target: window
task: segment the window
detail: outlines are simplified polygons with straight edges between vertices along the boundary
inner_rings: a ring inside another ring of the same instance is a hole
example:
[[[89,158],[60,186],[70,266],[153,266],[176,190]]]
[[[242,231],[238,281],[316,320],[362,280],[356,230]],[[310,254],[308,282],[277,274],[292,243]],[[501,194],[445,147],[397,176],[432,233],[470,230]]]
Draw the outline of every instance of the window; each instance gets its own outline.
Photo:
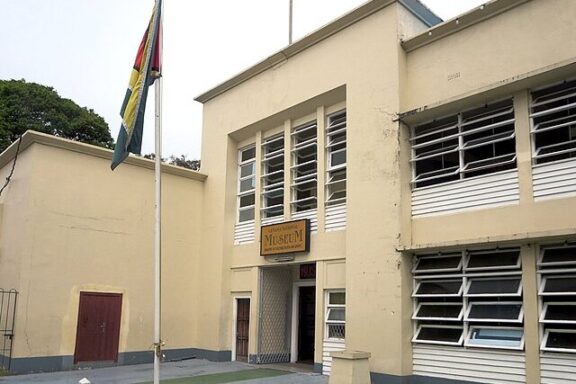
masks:
[[[523,349],[523,314],[520,252],[518,248],[506,248],[502,249],[475,250],[415,256],[413,266],[414,289],[412,296],[414,300],[414,332],[413,343],[464,346],[486,348]]]
[[[413,178],[411,183],[415,187],[423,187],[516,168],[514,117],[513,99],[507,99],[420,125],[413,128],[411,137]]]
[[[262,219],[279,216],[283,216],[284,212],[283,199],[284,201],[284,135],[280,134],[262,141],[262,173],[261,177],[262,183],[261,194],[262,202],[261,215]]]
[[[346,303],[344,291],[331,291],[327,292],[326,305],[326,330],[325,334],[328,339],[345,339],[345,305]]]
[[[531,110],[533,149],[533,159],[536,164],[546,163],[576,157],[576,79],[537,90],[531,92]]]
[[[239,177],[238,186],[238,222],[244,222],[254,220],[255,196],[255,155],[256,153],[254,145],[243,149],[239,150],[238,173]]]
[[[540,277],[539,295],[540,301],[540,315],[539,319],[541,331],[541,350],[552,352],[565,352],[576,353],[576,243],[567,242],[563,244],[546,245],[541,247],[538,263],[538,270]]]
[[[327,166],[326,189],[326,206],[341,204],[346,203],[346,128],[347,124],[346,117],[346,111],[342,111],[329,116],[326,130]]]
[[[317,205],[317,126],[315,121],[295,128],[291,133],[292,139],[292,194],[292,212],[298,212],[316,209]]]

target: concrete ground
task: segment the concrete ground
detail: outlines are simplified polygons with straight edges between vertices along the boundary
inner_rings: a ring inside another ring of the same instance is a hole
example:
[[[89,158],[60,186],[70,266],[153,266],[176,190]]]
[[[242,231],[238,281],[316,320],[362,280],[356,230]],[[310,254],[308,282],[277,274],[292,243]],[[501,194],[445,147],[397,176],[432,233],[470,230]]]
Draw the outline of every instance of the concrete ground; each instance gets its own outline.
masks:
[[[212,362],[201,359],[193,359],[184,361],[163,363],[161,367],[161,380],[239,371],[254,368],[267,368],[297,371],[287,375],[243,381],[238,383],[247,384],[267,383],[274,384],[328,384],[328,377],[308,372],[304,372],[300,369],[286,365],[260,365],[256,366],[238,362]],[[0,384],[78,384],[79,380],[86,378],[93,384],[133,384],[153,381],[153,364],[142,364],[137,365],[59,372],[0,377]]]

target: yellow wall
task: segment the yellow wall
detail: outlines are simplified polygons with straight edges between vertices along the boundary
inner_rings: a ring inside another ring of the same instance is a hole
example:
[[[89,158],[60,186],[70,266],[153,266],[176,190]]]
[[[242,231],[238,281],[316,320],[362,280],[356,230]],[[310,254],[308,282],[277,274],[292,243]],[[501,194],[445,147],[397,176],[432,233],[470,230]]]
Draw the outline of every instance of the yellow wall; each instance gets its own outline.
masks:
[[[74,355],[79,297],[79,291],[115,292],[123,294],[122,317],[119,352],[150,350],[153,332],[153,245],[154,179],[152,170],[125,163],[112,173],[109,168],[109,160],[40,144],[32,144],[19,159],[18,175],[29,182],[28,209],[23,212],[23,233],[2,235],[2,249],[15,243],[25,245],[26,250],[19,253],[20,264],[19,300],[13,357]],[[190,277],[199,254],[200,208],[203,202],[202,182],[166,173],[163,179],[163,337],[168,349],[189,347],[194,344],[197,287]],[[11,189],[4,198],[5,204],[10,207],[23,198]],[[4,220],[10,220],[11,209],[5,211]]]

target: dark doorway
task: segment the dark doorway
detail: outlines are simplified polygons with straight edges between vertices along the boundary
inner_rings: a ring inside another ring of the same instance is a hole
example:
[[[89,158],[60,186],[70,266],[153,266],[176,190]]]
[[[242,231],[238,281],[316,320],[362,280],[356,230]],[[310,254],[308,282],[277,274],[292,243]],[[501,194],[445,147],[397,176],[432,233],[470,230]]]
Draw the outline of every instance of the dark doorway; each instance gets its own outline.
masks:
[[[315,286],[309,287],[299,287],[299,308],[298,343],[298,362],[313,363],[314,361],[315,324]]]
[[[80,292],[80,298],[75,352],[74,357],[74,363],[84,362],[107,361],[112,361],[116,362],[118,358],[118,351],[122,301],[122,294],[86,292]]]
[[[242,299],[238,298],[237,301],[236,332],[236,361],[247,362],[248,353],[249,333],[250,309],[250,299]]]

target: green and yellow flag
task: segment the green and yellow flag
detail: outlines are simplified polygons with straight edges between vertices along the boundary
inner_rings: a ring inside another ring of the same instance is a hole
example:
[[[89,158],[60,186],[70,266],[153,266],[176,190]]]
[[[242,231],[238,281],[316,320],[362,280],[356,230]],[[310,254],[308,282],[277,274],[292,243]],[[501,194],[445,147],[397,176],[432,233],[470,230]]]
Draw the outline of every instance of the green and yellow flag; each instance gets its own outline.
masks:
[[[133,69],[130,78],[129,84],[121,110],[122,123],[116,144],[111,165],[112,171],[125,160],[129,153],[140,154],[141,150],[144,118],[148,89],[160,75],[161,65],[160,39],[161,29],[160,20],[161,0],[157,0],[150,22],[138,49]]]

